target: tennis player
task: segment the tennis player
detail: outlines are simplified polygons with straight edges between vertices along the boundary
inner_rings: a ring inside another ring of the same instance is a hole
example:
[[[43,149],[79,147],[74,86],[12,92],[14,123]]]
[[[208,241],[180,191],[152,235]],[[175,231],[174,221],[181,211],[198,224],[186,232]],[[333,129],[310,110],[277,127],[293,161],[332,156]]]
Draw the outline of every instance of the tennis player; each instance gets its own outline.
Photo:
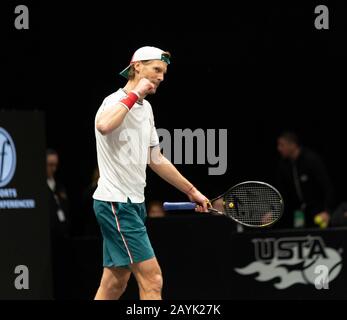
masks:
[[[118,299],[125,289],[132,271],[138,283],[140,299],[147,300],[160,300],[163,282],[162,273],[149,239],[145,225],[146,211],[144,200],[144,190],[146,183],[146,169],[147,165],[162,178],[187,195],[190,200],[197,203],[196,211],[200,212],[207,211],[207,198],[197,190],[191,182],[181,175],[171,162],[162,155],[159,145],[159,139],[156,131],[151,104],[144,98],[150,94],[155,94],[167,71],[167,67],[170,63],[170,53],[154,47],[146,46],[137,50],[133,55],[129,66],[119,73],[128,80],[127,85],[105,98],[95,117],[95,129],[98,165],[100,172],[98,186],[93,196],[94,200],[94,209],[103,237],[103,275],[95,299]]]

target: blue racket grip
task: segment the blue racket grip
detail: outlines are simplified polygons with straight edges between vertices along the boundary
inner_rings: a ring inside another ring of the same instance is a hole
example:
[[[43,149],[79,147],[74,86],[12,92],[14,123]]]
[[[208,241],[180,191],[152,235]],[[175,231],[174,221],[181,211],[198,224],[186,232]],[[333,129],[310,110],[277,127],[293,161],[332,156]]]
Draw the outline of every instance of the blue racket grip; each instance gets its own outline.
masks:
[[[165,211],[176,210],[191,210],[195,209],[197,205],[193,202],[164,202],[163,205],[163,207]]]

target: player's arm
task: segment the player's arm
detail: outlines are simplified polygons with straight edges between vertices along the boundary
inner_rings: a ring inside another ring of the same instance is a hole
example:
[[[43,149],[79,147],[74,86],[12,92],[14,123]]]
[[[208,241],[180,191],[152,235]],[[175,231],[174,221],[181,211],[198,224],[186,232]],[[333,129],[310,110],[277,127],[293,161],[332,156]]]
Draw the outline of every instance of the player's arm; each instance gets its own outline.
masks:
[[[123,121],[126,115],[129,111],[122,103],[117,103],[113,108],[109,108],[101,113],[98,117],[96,121],[96,128],[102,135],[106,135],[110,133],[114,130],[119,127],[119,126]]]
[[[128,93],[127,96],[114,105],[114,107],[108,108],[98,115],[96,122],[96,128],[103,136],[110,133],[121,125],[126,115],[137,101],[139,99],[143,98],[154,86],[148,79],[142,78],[138,83],[133,90]]]
[[[202,194],[198,191],[196,187],[184,177],[168,159],[164,157],[160,151],[160,147],[155,147],[150,149],[149,153],[150,157],[149,166],[153,171],[166,181],[188,196],[190,200],[198,204],[197,211],[207,211],[207,205],[208,199]]]

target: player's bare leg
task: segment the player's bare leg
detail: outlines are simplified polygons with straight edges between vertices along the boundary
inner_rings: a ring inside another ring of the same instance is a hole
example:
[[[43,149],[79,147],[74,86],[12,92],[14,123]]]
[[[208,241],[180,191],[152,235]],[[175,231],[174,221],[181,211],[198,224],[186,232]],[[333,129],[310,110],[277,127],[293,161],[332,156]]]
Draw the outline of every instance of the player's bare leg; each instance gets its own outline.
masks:
[[[156,258],[155,257],[148,260],[141,262],[132,264],[130,267],[137,281],[139,288],[139,294],[141,300],[162,300],[161,293],[163,284],[163,280],[161,270]]]
[[[131,270],[124,268],[117,268],[113,267],[113,268],[104,267],[103,275],[102,276],[98,290],[94,299],[97,300],[117,300],[124,292],[131,274]]]

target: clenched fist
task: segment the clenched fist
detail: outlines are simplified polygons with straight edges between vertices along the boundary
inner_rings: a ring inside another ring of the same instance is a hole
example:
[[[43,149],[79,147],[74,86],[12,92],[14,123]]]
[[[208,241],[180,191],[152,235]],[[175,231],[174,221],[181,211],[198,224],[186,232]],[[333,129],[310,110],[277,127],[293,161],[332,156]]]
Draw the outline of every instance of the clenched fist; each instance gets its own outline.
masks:
[[[146,96],[147,94],[151,93],[155,89],[155,85],[149,80],[145,78],[142,78],[137,84],[133,90],[137,92],[140,96],[142,98]]]

